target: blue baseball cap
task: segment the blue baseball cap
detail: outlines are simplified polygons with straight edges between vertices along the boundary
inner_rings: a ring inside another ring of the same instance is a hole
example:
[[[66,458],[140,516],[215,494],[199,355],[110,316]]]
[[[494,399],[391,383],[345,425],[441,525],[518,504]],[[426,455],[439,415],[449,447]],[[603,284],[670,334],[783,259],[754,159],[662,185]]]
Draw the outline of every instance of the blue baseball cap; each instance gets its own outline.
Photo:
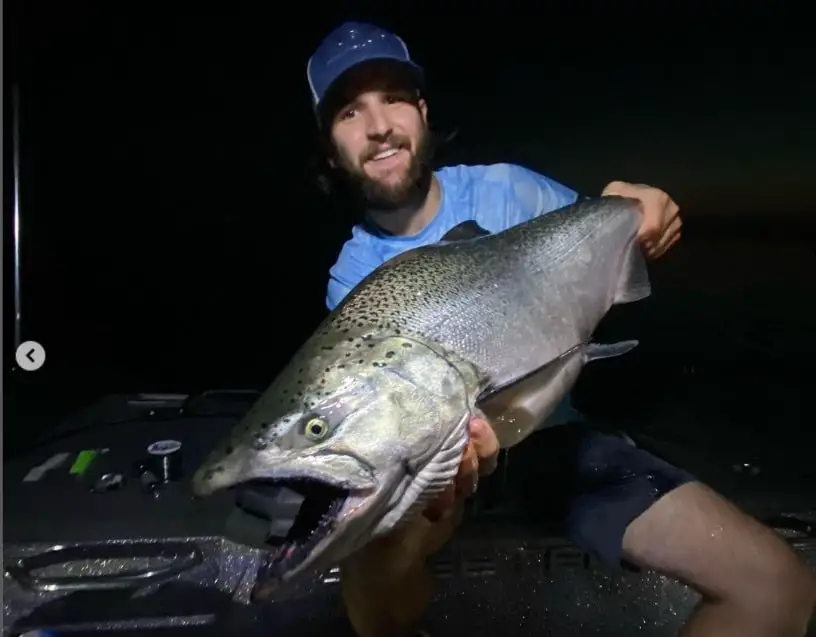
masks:
[[[412,61],[407,47],[403,40],[396,35],[373,24],[356,22],[345,22],[326,36],[309,60],[307,66],[307,77],[312,95],[313,107],[317,107],[332,84],[344,73],[351,68],[365,62],[376,60],[393,60],[407,65],[421,82],[423,73],[422,68]]]

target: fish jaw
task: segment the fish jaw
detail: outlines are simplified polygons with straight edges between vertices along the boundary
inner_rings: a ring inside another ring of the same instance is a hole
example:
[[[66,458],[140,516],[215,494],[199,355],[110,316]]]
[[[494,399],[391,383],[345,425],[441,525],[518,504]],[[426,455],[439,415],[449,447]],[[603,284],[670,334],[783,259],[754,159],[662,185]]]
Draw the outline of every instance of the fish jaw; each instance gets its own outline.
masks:
[[[260,452],[250,448],[244,448],[233,451],[230,461],[221,464],[216,467],[204,466],[196,472],[193,481],[194,495],[201,497],[209,496],[218,491],[253,482],[275,483],[293,480],[313,480],[331,487],[349,491],[368,492],[377,489],[376,469],[366,461],[349,450],[320,448],[306,452],[285,450],[273,446]]]
[[[312,532],[303,541],[289,537],[277,547],[267,547],[251,595],[253,601],[263,601],[268,599],[284,585],[316,570],[324,570],[340,562],[369,541],[372,537],[371,528],[381,516],[381,511],[387,507],[396,485],[402,482],[404,474],[400,467],[396,467],[381,477],[381,481],[377,488],[366,491],[355,490],[342,492],[326,508],[324,514]],[[292,486],[296,484],[296,480],[283,483]],[[312,520],[317,519],[313,511]]]
[[[263,550],[266,554],[261,581],[274,588],[313,568],[320,568],[326,559],[331,561],[336,553],[342,555],[350,543],[348,533],[360,525],[355,521],[377,502],[379,497],[387,497],[392,476],[377,471],[365,460],[346,449],[318,448],[305,453],[269,447],[260,454],[250,448],[234,449],[229,462],[219,466],[222,471],[213,471],[211,467],[202,469],[193,481],[195,496],[204,497],[225,489],[235,489],[240,500],[241,492],[251,491],[272,494],[281,488],[289,489],[304,498],[285,538],[258,537],[249,544]],[[239,504],[240,514],[252,516],[258,522],[272,525],[276,512],[260,513],[246,509]]]

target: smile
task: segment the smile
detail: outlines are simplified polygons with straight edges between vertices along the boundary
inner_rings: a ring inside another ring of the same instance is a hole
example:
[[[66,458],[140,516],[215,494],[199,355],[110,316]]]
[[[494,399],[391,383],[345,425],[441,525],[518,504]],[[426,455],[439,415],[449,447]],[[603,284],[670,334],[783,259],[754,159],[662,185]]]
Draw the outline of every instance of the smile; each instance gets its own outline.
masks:
[[[378,153],[366,162],[370,170],[377,175],[384,175],[392,173],[392,171],[401,169],[407,164],[408,151],[403,148],[389,148]]]
[[[383,151],[376,155],[371,159],[374,161],[378,161],[386,159],[396,155],[400,152],[400,148],[393,148]]]

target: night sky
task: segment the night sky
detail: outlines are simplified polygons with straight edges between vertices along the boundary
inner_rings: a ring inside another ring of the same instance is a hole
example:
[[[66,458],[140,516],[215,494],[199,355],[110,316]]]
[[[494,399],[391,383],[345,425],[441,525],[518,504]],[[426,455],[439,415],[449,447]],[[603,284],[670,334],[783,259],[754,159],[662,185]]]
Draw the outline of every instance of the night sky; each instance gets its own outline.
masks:
[[[804,238],[810,230],[816,134],[812,46],[799,33],[802,16],[765,15],[690,13],[687,4],[655,6],[652,11],[602,2],[488,3],[483,11],[458,3],[293,3],[277,13],[256,3],[234,3],[230,9],[170,9],[174,4],[28,1],[6,4],[6,84],[16,79],[22,95],[23,336],[44,343],[49,359],[39,378],[87,392],[106,386],[137,390],[266,384],[322,317],[327,273],[355,218],[319,195],[310,178],[315,133],[305,76],[306,59],[328,30],[344,19],[372,20],[398,31],[428,75],[432,124],[457,136],[439,157],[440,163],[519,162],[590,195],[614,179],[651,183],[674,195],[687,221],[683,245],[656,267],[658,297],[637,324],[662,337],[648,360],[662,360],[675,343],[703,342],[701,353],[722,347],[721,334],[734,334],[734,317],[708,312],[705,305],[739,290],[758,307],[771,289],[795,305],[815,290],[807,271],[816,261]],[[704,337],[676,337],[694,314]],[[11,154],[5,144],[5,207],[9,211]],[[10,315],[10,259],[6,249],[6,332]],[[802,304],[783,311],[803,331]],[[10,140],[10,92],[5,88],[5,140]],[[754,315],[751,329],[766,338],[769,328]],[[762,321],[779,320],[780,310],[765,309]],[[9,247],[11,215],[5,214],[4,236]],[[779,281],[798,287],[788,295],[780,293]]]

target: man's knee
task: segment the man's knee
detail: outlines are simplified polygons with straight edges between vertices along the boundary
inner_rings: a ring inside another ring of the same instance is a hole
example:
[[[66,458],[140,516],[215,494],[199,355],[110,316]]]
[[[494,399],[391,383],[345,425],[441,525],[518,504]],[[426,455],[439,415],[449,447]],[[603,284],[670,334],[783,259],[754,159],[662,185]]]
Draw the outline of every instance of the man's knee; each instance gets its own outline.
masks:
[[[625,559],[637,565],[675,577],[693,587],[710,600],[736,605],[753,621],[797,629],[806,625],[816,602],[816,579],[791,547],[774,531],[746,514],[704,485],[692,481],[667,494],[631,523],[624,534],[623,551]]]

